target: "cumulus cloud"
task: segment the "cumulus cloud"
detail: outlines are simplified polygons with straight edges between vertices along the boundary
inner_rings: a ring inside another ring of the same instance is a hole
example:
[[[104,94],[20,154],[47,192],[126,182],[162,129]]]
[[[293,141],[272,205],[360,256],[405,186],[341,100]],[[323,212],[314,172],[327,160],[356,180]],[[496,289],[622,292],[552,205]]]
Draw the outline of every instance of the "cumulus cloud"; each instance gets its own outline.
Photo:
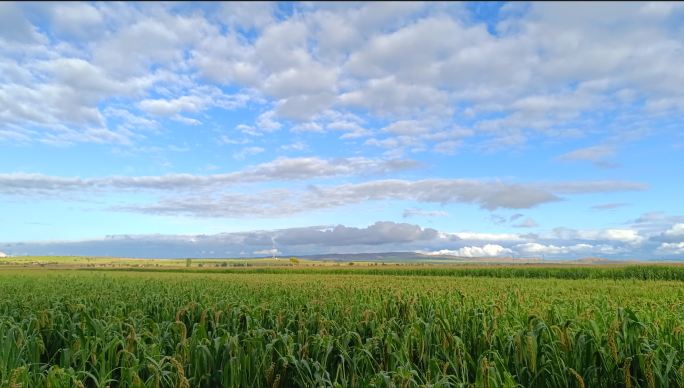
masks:
[[[231,257],[224,252],[251,252],[255,255],[312,254],[328,251],[348,252],[394,250],[413,250],[416,244],[431,244],[439,238],[436,230],[405,223],[377,222],[365,227],[347,227],[343,225],[327,225],[275,230],[263,230],[208,234],[179,234],[113,235],[97,238],[74,240],[53,240],[13,243],[6,244],[15,252],[37,255],[49,253],[67,255],[95,255],[135,257]]]
[[[274,120],[275,115],[275,111],[270,111],[260,115],[257,120],[257,124],[258,128],[266,132],[272,132],[281,128],[282,124]]]
[[[542,255],[540,254],[559,255],[573,254],[571,255],[607,254],[611,255],[629,252],[629,250],[624,248],[616,248],[611,245],[601,245],[579,244],[568,246],[564,246],[544,245],[536,243],[526,243],[513,246],[513,249],[523,254]]]
[[[226,95],[217,87],[194,87],[190,95],[186,95],[173,99],[145,99],[139,102],[139,108],[151,115],[169,117],[176,120],[189,122],[194,124],[199,122],[196,120],[181,116],[181,112],[197,113],[216,106],[226,109],[234,109],[238,107],[244,107],[250,96],[244,94]]]
[[[516,253],[512,250],[498,245],[488,244],[482,247],[473,246],[469,247],[464,247],[457,250],[441,250],[427,253],[430,255],[442,255],[466,257],[483,257],[506,256]]]
[[[373,132],[364,128],[358,124],[354,122],[344,121],[337,121],[327,124],[327,129],[335,131],[345,131],[346,133],[341,136],[340,139],[352,138],[356,138],[371,135]]]
[[[281,252],[276,249],[266,249],[264,250],[254,251],[253,254],[269,255],[273,254],[278,255],[282,255],[282,252]]]
[[[677,223],[679,224],[674,224],[671,228],[665,231],[654,236],[650,236],[650,240],[655,241],[660,241],[674,243],[684,242],[684,223]]]
[[[601,120],[617,123],[626,131],[638,130],[643,117],[684,108],[678,93],[683,83],[676,63],[682,62],[682,51],[676,49],[671,23],[663,23],[678,7],[652,4],[628,6],[603,4],[579,13],[577,5],[534,3],[520,12],[496,11],[490,20],[498,31],[494,35],[479,23],[472,23],[470,11],[445,12],[440,5],[425,3],[403,5],[354,4],[331,8],[323,4],[304,4],[291,15],[270,3],[220,5],[215,12],[206,15],[169,4],[152,5],[66,3],[41,5],[3,4],[0,34],[6,55],[0,73],[0,99],[5,109],[0,117],[1,138],[9,141],[52,140],[48,144],[61,145],[78,141],[114,142],[114,137],[83,135],[90,128],[114,130],[104,121],[100,110],[123,104],[163,119],[169,118],[190,125],[206,121],[212,108],[236,109],[252,103],[266,109],[255,121],[255,131],[268,132],[280,129],[287,120],[310,121],[329,110],[354,110],[364,117],[383,117],[386,147],[410,141],[394,139],[403,136],[436,152],[452,154],[463,136],[477,137],[475,149],[488,152],[525,147],[530,138],[544,136],[554,139],[585,136],[577,127]],[[615,143],[606,143],[561,155],[558,160],[588,160],[600,167],[616,166],[605,159],[614,153]],[[373,132],[347,120],[333,120],[319,127],[346,132],[342,138],[365,137]],[[48,16],[50,32],[40,33],[38,13]],[[473,127],[453,129],[456,116],[468,118]],[[598,137],[607,137],[606,128],[591,128]],[[639,119],[623,120],[634,113],[644,103]],[[226,96],[221,89],[227,86],[240,92]],[[67,137],[51,133],[56,129],[72,131]],[[559,17],[585,14],[603,15],[591,18]],[[608,108],[613,112],[608,120],[602,112]],[[183,114],[204,112],[201,118]]]
[[[658,254],[669,255],[684,255],[684,242],[679,243],[663,243],[656,249],[654,253]]]
[[[364,228],[346,227],[341,225],[325,230],[317,230],[310,228],[296,228],[288,229],[273,240],[277,243],[284,245],[296,245],[313,244],[333,246],[344,245],[377,245],[395,243],[399,244],[420,241],[429,241],[438,237],[438,232],[430,228],[423,229],[419,226],[405,223],[379,222]]]
[[[307,123],[303,123],[293,126],[291,129],[292,132],[323,132],[323,128],[318,124],[314,122],[309,122]]]
[[[578,242],[576,237],[563,238],[556,236],[554,240],[544,242],[549,236],[530,234],[489,234],[485,233],[443,232],[413,224],[389,222],[377,222],[364,227],[350,227],[342,225],[322,225],[274,230],[260,230],[225,233],[203,234],[172,234],[116,235],[80,240],[56,240],[13,242],[6,242],[5,246],[18,254],[48,254],[151,257],[226,257],[226,251],[270,255],[272,249],[276,249],[279,255],[314,254],[325,252],[349,253],[410,251],[441,255],[468,257],[520,256],[527,257],[550,255],[560,259],[575,259],[579,257],[612,255],[612,257],[639,258],[649,257],[653,254],[681,254],[682,243],[663,243],[658,247],[648,246],[641,248],[625,241],[602,239]]]
[[[543,235],[543,237],[548,238],[554,237],[564,239],[569,239],[588,240],[593,241],[597,240],[616,241],[634,244],[640,244],[645,241],[645,237],[640,235],[637,230],[627,229],[582,229],[578,230],[561,227],[553,228],[553,236]]]

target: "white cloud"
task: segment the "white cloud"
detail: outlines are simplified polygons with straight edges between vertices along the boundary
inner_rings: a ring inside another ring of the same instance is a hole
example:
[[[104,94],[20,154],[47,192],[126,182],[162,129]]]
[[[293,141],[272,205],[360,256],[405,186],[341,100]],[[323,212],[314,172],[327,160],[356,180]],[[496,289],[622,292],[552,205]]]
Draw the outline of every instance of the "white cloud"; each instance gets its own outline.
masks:
[[[655,250],[654,254],[673,255],[684,255],[684,242],[679,243],[663,243]]]
[[[369,109],[384,117],[407,117],[418,115],[423,111],[433,112],[445,115],[452,113],[454,109],[449,106],[449,97],[447,93],[431,86],[409,85],[399,83],[393,76],[380,79],[373,79],[367,82],[364,89],[341,94],[339,98],[340,104],[354,108],[362,108]]]
[[[419,121],[413,120],[400,120],[389,125],[381,129],[384,132],[389,133],[397,135],[406,135],[410,136],[419,135],[427,132],[429,129],[422,125]]]
[[[302,151],[308,149],[308,148],[307,144],[301,141],[298,141],[294,143],[289,145],[282,145],[280,148],[287,151],[292,150]]]
[[[326,127],[328,130],[341,131],[346,131],[348,132],[341,136],[341,139],[350,138],[354,138],[371,135],[373,132],[362,127],[358,124],[353,122],[345,121],[336,121],[327,125]]]
[[[186,95],[171,100],[163,99],[144,99],[139,103],[139,107],[146,112],[151,115],[168,117],[173,119],[191,124],[197,124],[199,121],[181,116],[181,112],[197,113],[215,106],[221,107],[225,109],[232,109],[243,106],[249,99],[248,95],[240,94],[229,96],[225,95],[217,88],[201,87],[192,91],[193,95]]]
[[[0,98],[7,111],[0,117],[5,139],[43,138],[44,133],[62,125],[76,132],[66,137],[57,136],[51,143],[90,141],[88,136],[79,136],[85,126],[105,127],[100,111],[113,103],[139,107],[152,114],[194,124],[206,119],[184,117],[182,112],[198,114],[216,106],[232,109],[247,104],[243,92],[252,102],[274,107],[256,120],[259,130],[269,132],[282,128],[281,119],[310,121],[331,109],[359,108],[358,115],[386,118],[385,130],[390,134],[413,138],[415,149],[454,150],[450,145],[417,145],[425,141],[454,141],[464,136],[477,136],[474,149],[486,152],[521,149],[542,135],[553,139],[584,136],[588,125],[599,139],[608,131],[593,124],[603,111],[612,111],[608,120],[619,125],[620,118],[635,111],[637,101],[644,101],[648,109],[639,113],[642,117],[683,108],[679,95],[684,79],[676,64],[683,61],[681,46],[669,24],[661,22],[679,7],[674,3],[652,3],[630,6],[600,4],[588,9],[575,5],[535,3],[515,13],[502,12],[495,18],[497,35],[490,34],[484,24],[468,22],[471,13],[460,5],[413,4],[401,5],[364,4],[330,7],[324,4],[303,4],[293,16],[281,15],[273,3],[231,3],[218,6],[215,13],[204,15],[165,4],[142,7],[116,3],[44,5],[58,39],[51,41],[26,19],[23,5],[3,4],[0,35],[7,53],[2,76],[13,80],[0,82]],[[614,152],[614,145],[602,145],[567,153],[558,160],[590,160],[600,167],[616,167],[603,159]],[[194,91],[213,82],[243,91],[238,100]],[[370,131],[329,123],[328,129],[345,131],[344,139],[370,135]],[[460,128],[461,135],[447,129],[461,113],[472,122],[472,128]],[[635,131],[643,120],[629,120],[619,132]],[[28,126],[36,132],[20,134],[15,128]]]
[[[104,22],[104,17],[98,8],[88,3],[61,3],[54,6],[52,10],[52,20],[54,27],[57,31],[75,35],[81,38],[88,38],[88,31],[95,29]]]
[[[219,143],[226,144],[244,144],[249,143],[252,141],[248,139],[243,139],[239,141],[234,139],[232,139],[225,135],[222,135],[220,138]]]
[[[284,230],[274,241],[279,244],[288,245],[305,245],[312,244],[332,246],[367,245],[402,244],[410,243],[419,241],[426,242],[436,239],[439,234],[436,230],[406,223],[385,222],[379,221],[364,228],[347,227],[343,225],[338,225],[334,227],[317,228],[313,227],[305,228],[292,228]]]
[[[638,230],[626,229],[582,229],[578,230],[561,227],[553,228],[553,234],[545,234],[540,237],[545,238],[577,239],[581,240],[596,241],[602,240],[607,241],[616,241],[634,244],[640,244],[645,241],[645,238],[639,234]]]
[[[275,3],[265,2],[231,2],[227,3],[221,3],[220,10],[221,21],[230,27],[237,27],[248,30],[253,28],[260,29],[274,22],[273,14],[277,11]]]
[[[684,223],[678,223],[673,225],[670,229],[666,230],[663,232],[650,237],[650,240],[655,241],[660,241],[673,243],[684,242]]]
[[[510,234],[504,233],[500,234],[484,233],[462,232],[458,232],[454,233],[443,233],[443,238],[447,239],[451,239],[467,241],[478,241],[507,242],[520,242],[528,240],[529,236],[525,235],[517,234]]]
[[[161,197],[158,204],[147,205],[135,204],[111,207],[111,210],[143,213],[148,214],[182,214],[200,217],[225,217],[232,218],[255,217],[269,218],[290,216],[298,213],[328,209],[370,201],[409,200],[426,203],[469,203],[479,205],[481,209],[495,210],[501,207],[514,209],[527,208],[550,202],[558,201],[558,198],[548,192],[527,188],[521,185],[505,183],[491,183],[469,180],[448,180],[436,179],[419,181],[387,180],[372,181],[356,184],[345,184],[327,188],[311,186],[305,191],[294,191],[287,189],[272,189],[253,194],[226,192],[213,196],[207,194],[181,197]]]
[[[677,223],[684,222],[684,216],[670,216],[665,214],[665,212],[649,212],[643,214],[634,222],[638,224],[640,223],[663,222],[672,222]]]
[[[267,190],[252,194],[229,192],[213,193],[198,192],[193,196],[160,197],[158,204],[134,204],[111,207],[110,210],[172,215],[182,214],[200,217],[226,217],[231,218],[254,217],[285,217],[300,213],[334,208],[371,201],[410,201],[445,204],[460,203],[476,204],[482,209],[493,211],[500,208],[515,209],[526,209],[547,203],[561,200],[551,193],[522,185],[500,182],[493,183],[461,179],[454,180],[442,179],[430,179],[418,181],[394,180],[369,181],[356,184],[345,184],[331,187],[309,186],[304,192],[284,188]],[[628,241],[632,244],[639,244],[646,239],[631,230],[574,230],[557,228],[550,238],[604,239],[620,241]],[[563,237],[567,233],[571,237]]]
[[[288,158],[282,157],[273,161],[249,167],[242,171],[204,176],[187,174],[170,174],[159,176],[111,176],[100,178],[71,178],[21,173],[6,174],[0,173],[0,195],[57,197],[81,193],[110,191],[131,191],[162,190],[178,192],[216,190],[224,187],[239,186],[256,182],[291,181],[318,179],[327,179],[346,176],[357,176],[382,175],[420,168],[422,164],[412,159],[393,159],[387,160],[358,157],[327,160],[315,157],[301,158]],[[141,151],[157,151],[161,149],[155,148]]]
[[[606,146],[601,145],[576,150],[558,157],[557,156],[557,160],[562,161],[587,160],[594,161],[610,156],[613,156],[615,152],[611,147]]]
[[[269,255],[274,254],[278,255],[282,255],[282,252],[281,252],[276,249],[268,249],[266,250],[254,251],[253,254]]]
[[[612,156],[615,154],[615,150],[611,147],[603,145],[600,145],[577,150],[560,156],[555,159],[558,161],[563,161],[565,162],[583,160],[592,161],[595,166],[601,168],[614,168],[619,167],[619,164],[604,160],[604,158]]]
[[[516,253],[510,249],[498,245],[492,244],[488,244],[482,247],[473,246],[469,247],[464,247],[457,250],[441,250],[427,253],[430,255],[444,255],[466,257],[483,257],[506,256],[514,254]]]
[[[535,254],[539,255],[543,254],[556,255],[562,255],[573,254],[571,255],[606,254],[611,255],[629,252],[629,250],[624,248],[615,248],[611,245],[600,245],[578,244],[570,246],[564,246],[544,245],[536,243],[526,243],[513,246],[513,249],[522,253],[523,254]]]
[[[296,125],[291,128],[291,132],[323,132],[323,131],[322,127],[318,124],[314,122],[306,122],[308,123],[304,123],[298,124]]]
[[[157,121],[144,118],[133,114],[129,111],[124,109],[119,109],[108,107],[103,112],[104,115],[108,117],[120,117],[124,121],[126,126],[129,127],[151,129],[156,129],[159,124]]]
[[[262,130],[268,132],[272,132],[281,128],[282,124],[274,120],[275,112],[269,111],[260,115],[257,121],[257,126]]]
[[[680,237],[680,236],[684,237],[684,223],[678,223],[680,224],[675,224],[671,229],[663,233],[664,236],[673,237]]]
[[[265,149],[261,147],[246,147],[244,148],[238,152],[233,154],[233,158],[240,160],[246,159],[244,158],[251,155],[255,155],[257,154],[265,151]]]
[[[419,209],[415,208],[413,209],[407,209],[403,211],[403,218],[406,218],[414,216],[437,217],[448,216],[449,214],[448,212],[442,211],[426,211]]]
[[[456,148],[460,146],[462,146],[462,142],[458,141],[448,141],[437,144],[433,147],[432,152],[441,153],[451,155],[455,155],[456,153]]]
[[[235,129],[247,134],[254,136],[262,136],[262,133],[257,132],[254,127],[248,126],[249,125],[239,124],[241,125],[237,125]]]
[[[43,36],[38,33],[36,28],[26,18],[21,8],[20,4],[16,4],[9,2],[3,2],[0,6],[0,37],[3,41],[20,43],[25,44],[37,43],[43,40]]]

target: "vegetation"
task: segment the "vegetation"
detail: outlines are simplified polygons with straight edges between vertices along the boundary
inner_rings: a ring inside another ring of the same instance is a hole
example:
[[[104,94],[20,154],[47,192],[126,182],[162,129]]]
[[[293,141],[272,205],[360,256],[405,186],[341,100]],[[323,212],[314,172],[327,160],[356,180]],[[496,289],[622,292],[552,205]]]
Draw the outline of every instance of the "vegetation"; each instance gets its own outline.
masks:
[[[684,281],[684,267],[658,266],[627,266],[593,267],[589,266],[577,267],[528,267],[517,265],[518,266],[487,267],[483,266],[462,268],[418,267],[410,266],[402,268],[341,268],[337,269],[325,268],[270,268],[266,267],[247,269],[239,269],[233,268],[221,270],[189,270],[195,273],[216,273],[269,274],[344,274],[398,276],[472,277],[503,278],[519,278],[540,279],[549,278],[574,280],[585,279],[606,279],[619,280],[624,279]],[[155,272],[183,272],[179,269],[145,268],[147,269],[117,268],[112,270]],[[360,263],[349,262],[348,265],[357,265]]]
[[[514,272],[532,278],[497,276],[417,276],[357,275],[365,269],[317,271],[294,270],[270,274],[260,270],[225,270],[233,273],[164,272],[31,270],[0,272],[0,386],[47,387],[85,386],[100,387],[417,387],[676,387],[684,385],[684,288],[679,281],[637,280],[636,272],[611,272],[625,277],[609,277],[601,270],[590,277],[571,281],[543,275],[544,271]],[[652,274],[665,278],[667,267],[657,267]]]

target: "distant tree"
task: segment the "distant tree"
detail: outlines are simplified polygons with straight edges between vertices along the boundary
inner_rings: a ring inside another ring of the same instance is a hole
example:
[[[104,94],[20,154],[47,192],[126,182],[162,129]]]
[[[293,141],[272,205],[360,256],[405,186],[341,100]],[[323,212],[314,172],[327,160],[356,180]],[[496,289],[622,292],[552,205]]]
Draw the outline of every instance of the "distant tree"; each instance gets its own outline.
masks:
[[[204,266],[203,263],[199,263],[198,266],[199,267],[203,267]]]
[[[352,266],[354,265],[354,262],[349,262],[349,265]]]
[[[297,259],[298,258],[292,257],[289,259],[292,264],[297,265],[301,262]]]
[[[221,265],[221,267],[227,267],[228,265],[228,263],[226,262],[222,262]]]
[[[186,261],[186,267],[190,267],[191,266],[191,262],[192,262],[190,258],[187,258]]]

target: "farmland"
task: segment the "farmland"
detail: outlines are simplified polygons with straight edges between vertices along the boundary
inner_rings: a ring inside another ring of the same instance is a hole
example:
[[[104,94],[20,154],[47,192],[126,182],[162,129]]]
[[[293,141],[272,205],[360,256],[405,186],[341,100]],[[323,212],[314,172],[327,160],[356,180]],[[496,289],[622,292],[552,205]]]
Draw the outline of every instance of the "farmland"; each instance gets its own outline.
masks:
[[[111,268],[115,267],[148,268],[152,267],[173,268],[186,267],[187,263],[186,259],[151,259],[107,257],[73,256],[22,256],[20,257],[0,257],[0,267],[10,267],[15,266],[49,268]],[[290,266],[289,258],[274,259],[270,258],[260,258],[238,259],[232,258],[230,259],[191,259],[191,267],[196,268],[201,267],[206,268],[228,266]],[[300,260],[302,265],[315,264],[305,260]],[[317,262],[316,265],[323,265],[328,263]]]
[[[0,386],[45,387],[85,386],[100,387],[423,387],[678,387],[683,385],[684,351],[684,285],[681,268],[662,267],[481,269],[315,269],[232,269],[208,271],[92,270],[4,269],[0,274]]]

